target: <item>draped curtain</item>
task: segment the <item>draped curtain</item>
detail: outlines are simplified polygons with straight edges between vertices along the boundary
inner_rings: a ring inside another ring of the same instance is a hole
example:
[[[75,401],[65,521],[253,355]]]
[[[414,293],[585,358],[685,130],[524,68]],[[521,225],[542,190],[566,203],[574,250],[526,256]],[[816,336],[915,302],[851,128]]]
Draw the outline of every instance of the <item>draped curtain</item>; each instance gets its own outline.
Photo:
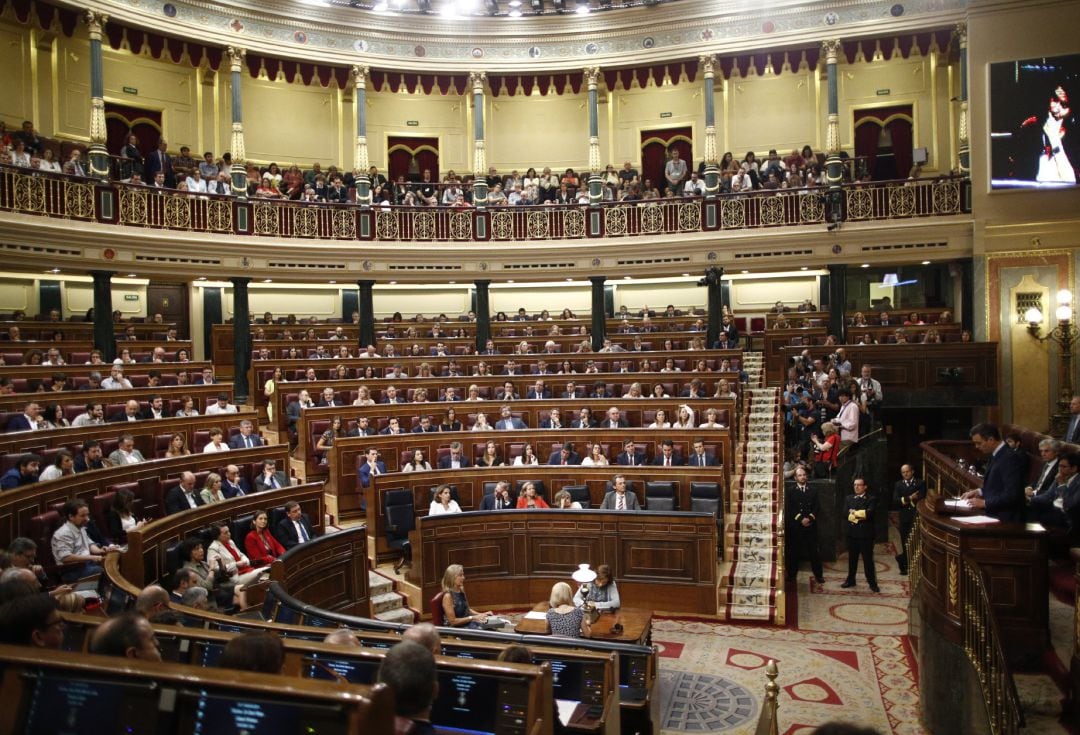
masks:
[[[126,144],[129,135],[134,134],[138,139],[138,147],[144,156],[156,149],[162,132],[160,111],[142,109],[106,102],[105,110],[107,137],[106,145],[109,152],[114,155],[119,155]],[[199,158],[200,152],[196,152],[192,154]]]
[[[664,171],[671,149],[678,149],[681,158],[687,163],[688,170],[694,170],[692,139],[692,127],[684,127],[645,131],[641,131],[642,179],[650,179],[663,196],[664,181]]]
[[[901,105],[881,108],[854,110],[855,142],[855,157],[866,157],[868,171],[873,179],[891,178],[891,174],[878,165],[879,142],[882,136],[882,130],[887,131],[891,140],[891,150],[895,163],[895,177],[903,179],[907,178],[913,164],[913,118],[911,105]]]
[[[422,181],[422,172],[426,169],[431,170],[431,180],[436,182],[440,180],[439,164],[438,137],[416,137],[390,136],[388,140],[388,150],[389,170],[387,174],[390,181],[395,181],[398,176],[405,176],[407,181]]]

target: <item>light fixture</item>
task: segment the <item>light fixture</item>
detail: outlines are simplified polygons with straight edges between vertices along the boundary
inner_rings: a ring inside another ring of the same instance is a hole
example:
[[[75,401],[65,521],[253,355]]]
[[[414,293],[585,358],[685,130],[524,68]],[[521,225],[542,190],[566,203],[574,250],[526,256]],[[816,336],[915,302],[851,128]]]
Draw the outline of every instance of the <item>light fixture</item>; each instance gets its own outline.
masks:
[[[1040,308],[1033,305],[1024,312],[1024,318],[1027,322],[1029,335],[1040,342],[1052,341],[1057,345],[1061,364],[1050,368],[1055,376],[1060,368],[1061,379],[1057,405],[1057,411],[1051,418],[1051,433],[1058,435],[1064,434],[1071,419],[1070,403],[1073,395],[1072,366],[1072,354],[1074,346],[1080,334],[1080,330],[1074,322],[1072,311],[1073,294],[1067,289],[1062,289],[1057,294],[1058,305],[1055,310],[1057,324],[1044,335],[1040,334],[1044,316]]]
[[[328,283],[331,285],[336,285],[338,281],[334,280],[330,280]]]
[[[688,273],[682,273],[681,275],[684,277],[688,277],[691,275]]]
[[[263,280],[263,283],[272,283],[273,281],[273,279],[269,278],[267,278]]]
[[[450,280],[452,281],[448,281],[449,284],[454,285],[456,284],[456,281]]]
[[[126,275],[129,278],[136,278],[138,274],[134,273],[130,273]]]
[[[516,18],[521,17],[522,11],[517,7],[509,9],[508,16]]]
[[[799,269],[802,271],[807,271],[808,269],[808,267],[807,266],[803,266]]]
[[[47,273],[58,274],[62,272],[60,268],[58,268],[54,267],[54,268],[44,271]]]
[[[388,4],[385,0],[381,0],[374,4],[372,10],[377,13],[382,13],[388,11]]]
[[[567,277],[565,280],[568,282],[572,282],[573,280],[573,278],[571,277]]]
[[[1057,297],[1057,303],[1064,305],[1071,305],[1073,296],[1070,290],[1066,289],[1058,290]]]
[[[431,0],[417,0],[417,4],[418,10],[422,13],[431,13]]]
[[[513,279],[508,279],[507,283],[513,284],[516,281]]]
[[[627,275],[623,277],[625,281],[626,280],[632,280],[632,276],[628,275]]]
[[[866,263],[860,265],[860,267],[865,269],[870,267],[870,264]]]
[[[589,0],[576,0],[577,4],[575,11],[578,15],[585,15],[589,13],[590,9]]]
[[[544,12],[543,0],[530,0],[530,5],[534,13],[541,14]]]
[[[1041,311],[1038,307],[1032,306],[1024,312],[1024,321],[1028,323],[1029,327],[1036,328],[1043,322],[1043,315]]]
[[[921,265],[926,266],[930,264],[932,262],[928,260],[923,260],[921,263]]]
[[[747,274],[751,271],[744,269],[740,271],[743,274]]]
[[[207,277],[203,276],[201,276],[196,279],[198,281],[206,281],[207,279]]]
[[[396,285],[397,283],[397,281],[389,281],[389,285]]]

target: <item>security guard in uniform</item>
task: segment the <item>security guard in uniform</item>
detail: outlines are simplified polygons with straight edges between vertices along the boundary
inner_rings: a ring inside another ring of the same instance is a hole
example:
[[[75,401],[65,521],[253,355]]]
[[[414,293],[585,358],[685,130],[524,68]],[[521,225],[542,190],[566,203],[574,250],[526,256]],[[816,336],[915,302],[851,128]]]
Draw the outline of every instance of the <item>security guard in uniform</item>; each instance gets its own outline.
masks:
[[[854,483],[854,494],[845,498],[846,524],[846,533],[849,565],[847,578],[841,587],[849,588],[854,586],[859,556],[863,558],[865,575],[870,588],[875,593],[880,592],[876,579],[876,572],[873,559],[874,533],[873,519],[875,502],[867,493],[866,481],[862,478],[855,478]]]
[[[808,558],[816,581],[820,584],[824,583],[822,563],[819,550],[816,517],[820,511],[820,504],[816,489],[808,485],[806,468],[801,466],[795,470],[795,483],[787,487],[785,495],[788,557],[787,566],[787,580],[794,581],[797,577],[799,566],[802,560]]]
[[[901,541],[901,554],[895,557],[898,564],[901,575],[908,575],[908,565],[907,542],[915,523],[917,503],[926,497],[926,487],[924,482],[916,478],[913,467],[908,464],[901,466],[901,480],[895,484],[893,492],[893,505],[899,509],[899,525]]]

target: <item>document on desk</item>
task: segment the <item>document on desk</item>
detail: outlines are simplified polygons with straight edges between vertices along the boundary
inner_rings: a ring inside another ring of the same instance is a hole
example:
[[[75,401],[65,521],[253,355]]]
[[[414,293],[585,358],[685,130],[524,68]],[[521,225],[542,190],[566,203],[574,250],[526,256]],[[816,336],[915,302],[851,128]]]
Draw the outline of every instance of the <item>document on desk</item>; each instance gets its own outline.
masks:
[[[530,611],[525,615],[523,619],[530,620],[547,620],[547,616],[546,612]]]
[[[973,516],[961,516],[953,517],[952,520],[956,522],[970,524],[988,524],[1000,522],[999,519],[984,515],[977,515]]]
[[[556,699],[557,710],[559,719],[564,727],[569,725],[574,713],[580,702],[571,700]]]
[[[961,498],[950,498],[948,499],[944,499],[944,504],[946,508],[953,509],[968,509],[972,507],[969,501]]]

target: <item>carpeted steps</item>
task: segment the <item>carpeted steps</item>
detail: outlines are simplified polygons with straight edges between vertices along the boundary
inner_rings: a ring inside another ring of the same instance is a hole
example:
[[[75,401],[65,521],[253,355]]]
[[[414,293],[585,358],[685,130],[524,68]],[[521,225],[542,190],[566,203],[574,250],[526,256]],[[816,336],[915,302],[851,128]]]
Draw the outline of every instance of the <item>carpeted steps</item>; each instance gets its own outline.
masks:
[[[413,612],[406,606],[407,598],[394,590],[394,581],[375,571],[369,570],[369,592],[372,617],[386,622],[412,624],[415,620]]]
[[[761,387],[760,356],[751,354],[743,361],[751,379],[744,393],[740,422],[739,441],[735,453],[724,523],[724,563],[720,566],[719,610],[730,620],[784,623],[784,613],[781,560],[783,556],[779,532],[782,516],[780,486],[782,437],[779,419],[779,391]]]

